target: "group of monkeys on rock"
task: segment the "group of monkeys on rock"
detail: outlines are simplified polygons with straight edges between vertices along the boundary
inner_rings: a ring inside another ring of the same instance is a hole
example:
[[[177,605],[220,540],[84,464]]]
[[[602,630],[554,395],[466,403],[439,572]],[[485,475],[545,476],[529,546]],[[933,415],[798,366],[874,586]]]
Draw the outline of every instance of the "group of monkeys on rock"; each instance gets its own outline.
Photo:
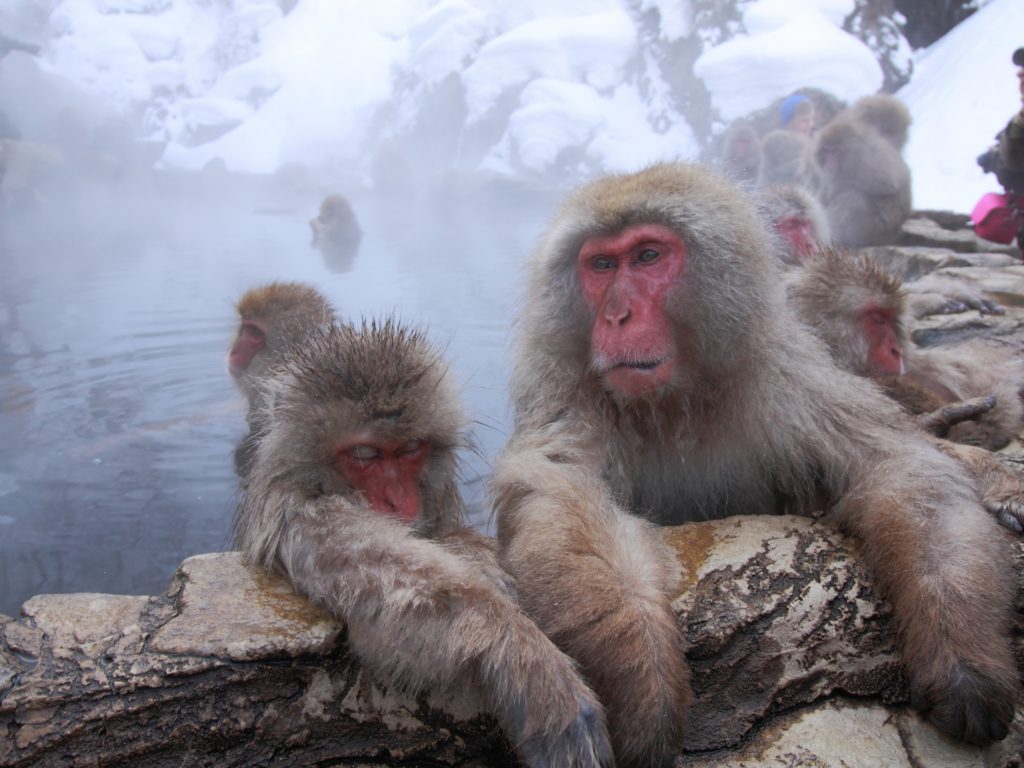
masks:
[[[249,402],[248,433],[235,454],[242,494],[235,521],[236,541],[248,564],[282,573],[303,593],[347,623],[350,644],[385,682],[416,690],[476,683],[522,760],[529,766],[669,766],[681,750],[692,695],[683,639],[670,602],[680,589],[681,567],[656,527],[741,514],[815,513],[857,539],[874,583],[892,605],[913,704],[945,733],[979,746],[1006,737],[1020,685],[1008,631],[1014,588],[1008,537],[996,521],[1020,530],[1024,487],[988,450],[938,438],[958,420],[991,407],[944,400],[915,418],[865,376],[875,363],[896,379],[911,356],[901,331],[900,291],[891,281],[877,295],[856,256],[824,250],[821,271],[805,270],[806,288],[787,299],[776,237],[745,191],[697,164],[657,164],[637,173],[606,176],[581,187],[566,199],[531,257],[526,305],[519,319],[512,391],[514,432],[494,467],[491,490],[497,523],[497,541],[466,528],[455,471],[466,427],[447,365],[420,332],[393,320],[349,324],[310,286],[281,282],[253,289],[238,304],[240,323],[228,366]],[[852,316],[833,320],[837,338],[823,339],[797,317],[790,300],[822,315],[814,290],[845,282],[832,303]]]
[[[782,127],[760,137],[751,125],[739,120],[724,134],[720,158],[724,173],[739,184],[757,189],[770,218],[778,229],[789,227],[796,212],[813,227],[817,240],[851,248],[892,243],[911,212],[911,173],[902,156],[911,121],[909,110],[897,98],[882,93],[861,98],[814,133]],[[805,255],[799,248],[791,256],[794,261]],[[802,96],[804,106],[813,110],[812,101]]]

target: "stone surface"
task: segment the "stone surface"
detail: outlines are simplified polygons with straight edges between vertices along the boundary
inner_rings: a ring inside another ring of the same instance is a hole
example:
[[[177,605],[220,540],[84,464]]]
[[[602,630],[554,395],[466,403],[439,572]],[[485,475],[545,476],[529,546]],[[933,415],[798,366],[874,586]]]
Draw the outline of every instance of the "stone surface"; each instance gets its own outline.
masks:
[[[328,614],[297,594],[286,581],[254,572],[242,566],[237,553],[223,555],[203,555],[190,558],[182,563],[172,589],[180,590],[181,613],[156,630],[148,648],[156,652],[215,657],[241,661],[278,656],[293,656],[324,653],[336,644],[342,626]]]

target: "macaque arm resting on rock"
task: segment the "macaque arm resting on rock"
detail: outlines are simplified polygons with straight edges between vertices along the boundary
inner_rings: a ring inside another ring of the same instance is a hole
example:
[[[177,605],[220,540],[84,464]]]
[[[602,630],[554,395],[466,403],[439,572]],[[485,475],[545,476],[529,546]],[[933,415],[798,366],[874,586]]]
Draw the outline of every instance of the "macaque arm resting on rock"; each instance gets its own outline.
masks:
[[[878,452],[873,467],[852,477],[850,488],[831,512],[839,525],[859,538],[866,562],[881,592],[892,602],[899,626],[904,660],[909,674],[913,703],[943,730],[971,743],[984,744],[1005,737],[1018,690],[1016,667],[1008,643],[992,641],[1007,634],[1010,585],[1004,577],[1008,564],[969,482],[959,487],[955,478],[967,478],[953,462],[932,449],[914,450],[915,463],[902,459],[912,451],[910,444]]]
[[[491,699],[489,703],[529,765],[611,765],[610,749],[601,737],[603,718],[601,706],[580,682],[572,661],[552,646],[550,641],[515,605],[506,588],[478,570],[471,561],[445,550],[443,544],[416,536],[406,525],[370,511],[365,505],[334,496],[298,503],[292,495],[250,489],[244,503],[279,505],[286,510],[275,551],[281,566],[298,590],[345,621],[353,649],[375,670],[396,684],[413,689],[449,687],[463,679],[467,669]]]
[[[679,564],[648,522],[621,511],[605,485],[573,461],[574,450],[569,440],[527,438],[512,442],[494,480],[504,565],[516,575],[519,599],[525,610],[560,648],[580,662],[583,674],[605,704],[619,765],[660,765],[681,748],[685,713],[691,698],[688,674],[670,598],[679,581]]]

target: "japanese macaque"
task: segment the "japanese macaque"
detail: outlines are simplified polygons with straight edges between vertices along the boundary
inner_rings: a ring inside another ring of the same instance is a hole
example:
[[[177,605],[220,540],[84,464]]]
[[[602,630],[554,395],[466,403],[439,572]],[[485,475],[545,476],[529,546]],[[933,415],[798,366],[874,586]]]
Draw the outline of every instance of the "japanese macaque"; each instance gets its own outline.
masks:
[[[745,123],[737,123],[728,130],[723,139],[721,164],[726,176],[738,184],[752,187],[757,184],[760,173],[762,155],[759,137],[753,128]]]
[[[974,744],[1005,738],[1017,693],[1017,673],[1007,632],[1013,590],[1007,542],[980,502],[964,466],[938,450],[876,386],[836,367],[823,344],[787,309],[769,234],[742,192],[700,166],[660,164],[634,174],[609,176],[584,186],[566,200],[531,260],[526,304],[521,317],[511,393],[515,414],[513,436],[497,462],[492,485],[503,564],[516,579],[520,604],[579,665],[605,707],[618,767],[668,765],[681,747],[691,695],[687,669],[670,601],[679,588],[680,565],[653,526],[745,514],[810,513],[826,500],[825,519],[857,538],[876,586],[892,604],[914,704],[945,732]]]
[[[244,476],[247,464],[251,461],[253,448],[259,432],[258,420],[264,405],[265,383],[275,368],[296,351],[311,332],[329,327],[335,323],[335,312],[329,301],[314,288],[305,284],[289,282],[275,282],[248,290],[236,304],[239,323],[227,357],[228,369],[237,386],[246,397],[249,407],[247,417],[250,433],[236,448],[234,456],[236,472]]]
[[[911,212],[910,172],[898,149],[872,125],[858,118],[858,113],[851,110],[840,115],[817,135],[813,144],[813,156],[818,178],[816,192],[825,209],[835,242],[840,245],[856,247],[893,243]]]
[[[762,159],[758,185],[764,187],[779,185],[799,185],[809,182],[808,169],[810,141],[805,134],[783,129],[772,131],[765,135],[761,142],[761,153]]]
[[[837,249],[827,249],[807,264],[789,288],[789,299],[798,316],[824,340],[839,366],[858,375],[875,379],[892,398],[914,414],[923,414],[965,399],[995,395],[995,405],[978,417],[950,427],[948,439],[992,449],[1003,448],[1024,429],[1024,405],[1019,394],[1024,381],[1024,366],[997,350],[977,344],[964,343],[942,348],[921,349],[910,343],[907,328],[909,318],[905,291],[900,281],[865,254]]]
[[[362,231],[349,201],[343,195],[333,194],[324,198],[321,204],[318,216],[310,221],[312,236],[311,245],[322,253],[329,268],[336,272],[345,272],[350,269],[362,237]]]
[[[756,197],[757,206],[775,233],[778,245],[776,251],[784,263],[790,266],[797,266],[818,252],[820,247],[829,243],[831,237],[824,211],[814,196],[802,187],[785,185],[768,187],[758,190]]]
[[[861,98],[850,107],[848,113],[851,118],[874,128],[898,151],[902,151],[906,144],[912,119],[911,113],[904,103],[895,97],[885,94],[875,94]]]
[[[463,416],[446,366],[420,333],[387,320],[355,328],[337,324],[313,329],[262,385],[260,428],[243,481],[244,494],[235,516],[236,541],[247,564],[284,574],[298,590],[345,622],[351,646],[384,681],[408,689],[455,690],[474,682],[481,685],[487,702],[529,766],[602,766],[612,762],[602,707],[572,663],[515,604],[510,577],[499,567],[495,542],[462,526],[463,506],[456,482],[457,450],[465,444]]]

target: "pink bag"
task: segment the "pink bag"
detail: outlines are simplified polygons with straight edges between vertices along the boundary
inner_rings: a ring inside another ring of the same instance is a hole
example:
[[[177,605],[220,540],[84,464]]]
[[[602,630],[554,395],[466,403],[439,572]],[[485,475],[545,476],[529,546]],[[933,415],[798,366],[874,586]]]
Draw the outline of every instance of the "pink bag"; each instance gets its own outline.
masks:
[[[975,205],[971,215],[975,233],[984,239],[1003,244],[1009,244],[1021,228],[1023,203],[1024,199],[1017,195],[996,193],[985,193]]]

